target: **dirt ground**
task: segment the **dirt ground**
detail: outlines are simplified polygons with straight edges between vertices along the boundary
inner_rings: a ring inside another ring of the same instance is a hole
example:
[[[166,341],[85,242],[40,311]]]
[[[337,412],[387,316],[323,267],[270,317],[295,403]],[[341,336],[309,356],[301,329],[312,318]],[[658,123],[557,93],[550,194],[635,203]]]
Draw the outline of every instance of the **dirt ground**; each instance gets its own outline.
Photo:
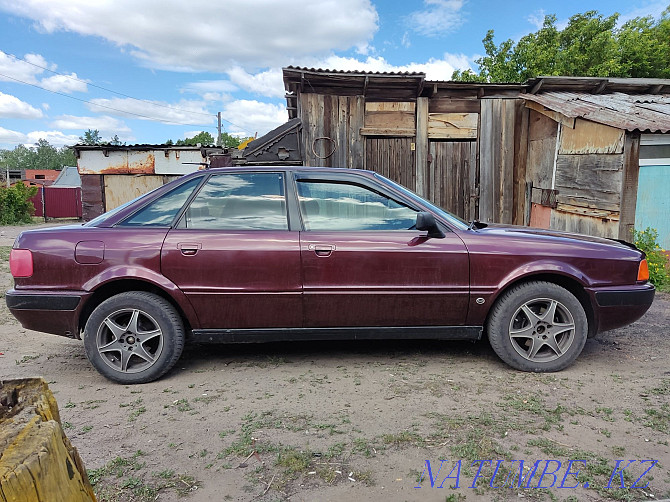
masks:
[[[334,342],[220,346],[188,345],[176,368],[156,383],[125,387],[105,380],[86,361],[82,342],[22,329],[0,302],[0,379],[43,375],[57,398],[65,432],[79,450],[100,501],[220,501],[335,501],[350,500],[388,501],[588,500],[648,500],[670,498],[670,332],[670,294],[658,294],[650,312],[633,326],[605,333],[590,340],[574,366],[557,374],[533,374],[514,371],[499,361],[485,341],[477,343],[415,342]],[[0,295],[11,285],[6,258],[18,228],[4,227],[0,231]],[[524,463],[521,489],[518,481],[521,459]]]

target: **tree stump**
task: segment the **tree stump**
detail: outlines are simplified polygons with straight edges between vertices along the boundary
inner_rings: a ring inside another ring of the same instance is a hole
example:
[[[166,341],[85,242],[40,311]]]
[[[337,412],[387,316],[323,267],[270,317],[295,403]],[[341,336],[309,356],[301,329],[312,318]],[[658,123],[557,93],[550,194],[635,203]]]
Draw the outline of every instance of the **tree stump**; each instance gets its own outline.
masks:
[[[57,501],[78,502],[95,502],[96,499],[81,458],[62,430],[57,403],[46,382],[41,378],[32,378],[0,381],[0,502],[53,502]]]

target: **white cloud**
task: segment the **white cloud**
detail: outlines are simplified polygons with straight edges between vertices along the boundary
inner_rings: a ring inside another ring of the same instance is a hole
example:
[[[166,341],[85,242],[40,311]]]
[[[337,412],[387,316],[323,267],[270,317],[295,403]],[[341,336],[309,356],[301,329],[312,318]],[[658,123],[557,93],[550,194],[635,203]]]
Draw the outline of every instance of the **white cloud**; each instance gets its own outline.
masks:
[[[438,36],[452,31],[458,27],[463,23],[463,18],[461,11],[464,4],[464,0],[424,0],[424,9],[409,13],[408,21],[411,28],[419,34],[427,36]]]
[[[55,74],[52,76],[39,79],[44,73],[46,68],[54,72],[58,65],[48,63],[43,56],[35,54],[26,54],[23,58],[25,61],[8,54],[0,51],[0,73],[7,77],[0,75],[0,81],[18,81],[22,83],[37,85],[51,91],[67,93],[76,92],[87,92],[87,83],[79,78],[75,72],[68,75]]]
[[[0,145],[7,146],[15,146],[20,143],[24,143],[27,138],[25,134],[16,131],[10,130],[0,127]]]
[[[41,81],[41,86],[50,91],[66,93],[79,92],[87,92],[87,83],[78,78],[76,73],[72,73],[69,75],[55,75],[51,77],[45,78]]]
[[[265,96],[283,98],[285,93],[284,90],[283,77],[281,68],[275,68],[255,74],[250,74],[241,67],[238,66],[226,71],[232,82],[246,91]]]
[[[626,13],[622,14],[618,20],[618,25],[621,25],[628,21],[637,17],[642,17],[651,16],[657,20],[660,18],[663,12],[668,6],[668,2],[665,0],[653,2],[642,7],[634,9]]]
[[[5,118],[32,119],[38,119],[43,117],[43,112],[29,104],[11,95],[0,92],[0,117]]]
[[[284,105],[280,105],[260,102],[255,100],[237,100],[225,104],[223,109],[222,116],[225,120],[223,123],[226,131],[230,134],[240,136],[251,136],[257,133],[259,137],[284,123],[289,119]]]
[[[28,146],[31,146],[41,139],[45,139],[53,146],[59,147],[67,145],[73,145],[79,142],[79,135],[67,135],[59,131],[33,131],[26,134],[26,141],[23,142]]]
[[[408,48],[411,46],[411,42],[410,37],[408,32],[405,32],[401,40],[401,45],[406,48]]]
[[[350,58],[333,55],[323,60],[315,61],[310,66],[337,70],[369,72],[422,72],[426,74],[427,80],[449,80],[452,74],[455,69],[461,69],[470,68],[472,64],[470,58],[462,54],[452,54],[446,53],[442,59],[430,58],[427,62],[421,63],[412,62],[405,65],[394,65],[390,63],[383,57],[369,57],[362,61],[355,58]]]
[[[126,136],[132,131],[124,122],[113,117],[103,115],[103,116],[88,117],[86,116],[63,115],[56,118],[50,125],[55,128],[65,130],[73,130],[84,131],[90,129],[99,131],[102,136],[112,136],[116,134],[120,136]]]
[[[128,98],[117,98],[109,99],[97,98],[86,104],[89,110],[110,115],[145,120],[150,120],[166,124],[207,125],[215,125],[216,116],[208,111],[202,101],[184,100],[174,103],[169,103],[158,101],[147,101]]]
[[[0,51],[0,74],[7,75],[9,78],[0,75],[0,81],[13,81],[14,79],[31,84],[36,84],[38,81],[37,76],[45,70],[31,65],[25,62],[14,58],[4,52]],[[25,59],[41,66],[46,66],[46,62],[42,56],[31,54],[26,54]]]
[[[237,66],[248,68],[262,68],[283,63],[291,57],[315,56],[327,54],[331,51],[365,47],[371,40],[378,27],[378,15],[370,0],[308,0],[297,6],[271,0],[250,2],[246,0],[229,0],[213,3],[208,0],[168,0],[158,3],[152,0],[118,0],[114,2],[92,2],[88,0],[0,0],[0,9],[13,14],[34,20],[40,29],[47,32],[66,31],[102,38],[129,49],[132,54],[150,66],[160,68],[220,71]]]
[[[224,102],[234,99],[230,93],[240,90],[235,85],[228,80],[205,80],[207,81],[190,82],[180,89],[180,93],[190,93],[199,95],[205,102]]]
[[[546,13],[544,9],[540,9],[530,14],[527,18],[528,22],[532,25],[538,30],[542,28],[543,26]]]

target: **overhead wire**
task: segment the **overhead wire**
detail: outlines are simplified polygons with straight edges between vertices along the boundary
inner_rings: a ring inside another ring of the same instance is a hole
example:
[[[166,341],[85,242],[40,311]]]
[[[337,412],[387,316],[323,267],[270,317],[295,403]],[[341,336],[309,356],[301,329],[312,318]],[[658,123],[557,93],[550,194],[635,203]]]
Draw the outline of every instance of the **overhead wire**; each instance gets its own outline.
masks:
[[[0,76],[23,84],[32,86],[40,89],[49,92],[72,99],[98,107],[113,110],[127,115],[131,115],[142,118],[176,125],[193,126],[217,129],[216,126],[197,124],[187,123],[163,119],[128,111],[97,103],[60,92],[49,89],[33,83],[27,82],[5,74],[0,73]]]
[[[57,75],[59,75],[74,81],[77,81],[96,88],[131,99],[149,104],[153,106],[165,108],[189,113],[202,115],[216,118],[215,114],[208,113],[185,109],[158,103],[148,100],[139,98],[103,87],[85,80],[62,73],[37,64],[18,57],[12,54],[4,53],[5,54],[13,59],[33,66]]]
[[[13,59],[33,66],[49,72],[108,92],[154,106],[182,112],[196,114],[214,118],[219,118],[216,114],[195,111],[158,103],[152,101],[139,98],[97,85],[82,79],[53,70],[8,53],[0,51]],[[132,115],[149,120],[157,121],[177,125],[204,127],[214,129],[219,129],[215,126],[194,124],[174,121],[167,121],[163,119],[127,111],[105,105],[103,105],[45,88],[36,84],[23,81],[5,74],[0,74],[0,76],[56,94],[83,102],[85,103],[119,112],[125,114]],[[243,131],[249,134],[249,131],[238,125],[222,117],[222,120]]]

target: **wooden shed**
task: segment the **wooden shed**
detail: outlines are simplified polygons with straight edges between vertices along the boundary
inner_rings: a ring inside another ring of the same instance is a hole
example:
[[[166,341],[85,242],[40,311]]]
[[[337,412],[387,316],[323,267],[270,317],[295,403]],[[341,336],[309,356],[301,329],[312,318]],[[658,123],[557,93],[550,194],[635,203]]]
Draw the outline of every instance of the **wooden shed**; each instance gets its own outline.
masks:
[[[641,133],[645,132],[670,137],[670,80],[544,77],[522,84],[493,84],[427,81],[423,73],[368,73],[288,67],[283,70],[289,119],[300,119],[300,148],[303,164],[371,169],[397,181],[464,219],[537,226],[631,240],[635,216]]]
[[[636,219],[638,205],[643,214],[645,201],[637,198],[640,175],[640,157],[648,157],[648,147],[641,143],[642,136],[656,138],[658,144],[670,144],[670,81],[657,79],[616,79],[545,77],[529,83],[529,92],[521,96],[530,110],[527,177],[533,188],[530,220],[532,225],[587,234],[631,240],[634,227],[661,227],[662,236],[667,238],[667,219]],[[541,206],[540,196],[551,192],[552,205]],[[670,183],[658,185],[666,200]]]

